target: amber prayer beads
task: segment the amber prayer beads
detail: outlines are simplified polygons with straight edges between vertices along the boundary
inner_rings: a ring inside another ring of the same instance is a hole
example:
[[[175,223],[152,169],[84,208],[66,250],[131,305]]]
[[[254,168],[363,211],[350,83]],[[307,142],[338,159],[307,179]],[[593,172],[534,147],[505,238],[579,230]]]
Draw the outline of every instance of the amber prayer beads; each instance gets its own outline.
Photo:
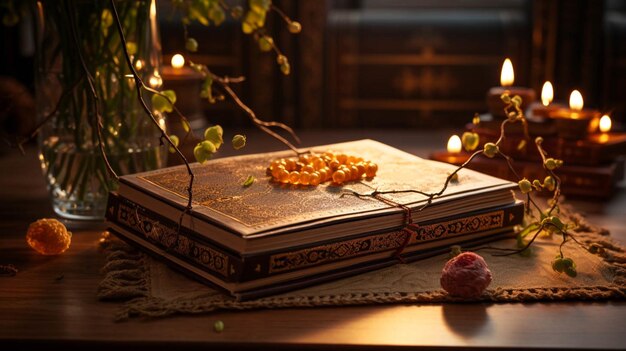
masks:
[[[346,182],[357,181],[364,177],[371,178],[375,176],[378,169],[378,165],[370,161],[365,161],[362,157],[349,156],[345,154],[337,154],[330,152],[326,152],[322,154],[305,154],[298,157],[288,158],[283,158],[272,161],[267,171],[274,181],[281,183],[297,185],[298,184],[316,186],[327,181],[331,181],[335,184],[340,185]]]

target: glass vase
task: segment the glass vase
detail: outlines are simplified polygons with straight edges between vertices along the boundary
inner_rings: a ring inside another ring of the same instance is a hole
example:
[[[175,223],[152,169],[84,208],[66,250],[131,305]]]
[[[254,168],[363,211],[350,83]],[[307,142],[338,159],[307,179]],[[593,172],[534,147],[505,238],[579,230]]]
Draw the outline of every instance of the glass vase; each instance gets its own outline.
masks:
[[[38,119],[44,123],[39,133],[40,159],[55,213],[64,218],[95,220],[103,218],[109,191],[114,190],[117,184],[109,169],[120,175],[156,169],[164,165],[167,152],[160,142],[160,131],[142,108],[137,95],[135,83],[127,63],[110,4],[108,0],[44,0],[37,2],[36,16],[38,20],[36,74],[35,84]],[[141,1],[121,0],[115,3],[127,42],[126,47],[134,67],[142,80],[155,89],[162,83],[159,71],[161,56],[154,0]],[[157,115],[157,123],[165,127],[163,116]],[[144,99],[150,108],[150,94],[145,93]],[[97,98],[93,97],[91,79]]]

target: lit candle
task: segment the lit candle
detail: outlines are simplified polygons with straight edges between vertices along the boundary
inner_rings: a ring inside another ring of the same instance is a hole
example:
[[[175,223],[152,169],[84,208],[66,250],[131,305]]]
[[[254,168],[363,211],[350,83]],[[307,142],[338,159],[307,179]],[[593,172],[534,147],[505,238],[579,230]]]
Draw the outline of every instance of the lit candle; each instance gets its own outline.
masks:
[[[541,94],[541,103],[533,103],[530,109],[531,112],[528,117],[532,120],[538,122],[542,121],[556,111],[564,107],[563,105],[556,103],[552,103],[554,96],[554,90],[553,86],[550,81],[545,81],[542,87]]]
[[[449,139],[447,145],[447,151],[454,154],[462,152],[461,151],[462,145],[460,137],[457,135],[452,135]]]
[[[572,139],[586,139],[590,133],[597,131],[599,122],[600,115],[599,111],[591,109],[584,109],[584,100],[582,94],[577,90],[573,90],[570,95],[569,100],[569,108],[563,108],[550,115],[554,120],[558,135],[565,138]]]
[[[612,122],[610,116],[606,115],[603,115],[600,120],[599,124],[599,128],[600,132],[604,133],[608,133],[611,130],[612,126]]]
[[[569,102],[570,109],[575,112],[572,112],[571,117],[575,119],[579,117],[579,112],[583,110],[584,105],[584,101],[581,93],[577,90],[573,90],[570,95]]]
[[[546,81],[543,85],[541,93],[541,97],[542,103],[545,107],[549,106],[553,99],[554,94],[553,87],[550,81]]]
[[[515,79],[515,75],[512,62],[508,57],[503,61],[500,78],[500,87],[494,87],[489,90],[487,94],[487,104],[491,115],[503,118],[507,117],[504,110],[505,105],[501,100],[501,95],[505,93],[509,94],[511,96],[519,95],[522,99],[522,104],[521,108],[524,110],[534,101],[536,96],[535,91],[529,88],[513,86]]]
[[[172,56],[171,60],[171,64],[174,69],[179,69],[183,67],[185,63],[185,59],[183,55],[179,54],[176,54]]]
[[[512,63],[510,59],[506,58],[502,65],[500,81],[501,82],[501,86],[505,87],[509,87],[513,85],[514,81],[514,72]]]

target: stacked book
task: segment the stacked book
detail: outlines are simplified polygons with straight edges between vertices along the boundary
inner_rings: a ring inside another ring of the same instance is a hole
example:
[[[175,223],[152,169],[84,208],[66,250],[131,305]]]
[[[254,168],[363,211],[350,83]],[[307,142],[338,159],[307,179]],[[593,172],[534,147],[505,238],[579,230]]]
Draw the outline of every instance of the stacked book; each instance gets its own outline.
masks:
[[[565,195],[598,198],[609,198],[614,193],[615,187],[624,177],[624,155],[626,155],[626,133],[598,133],[590,134],[580,139],[566,139],[557,136],[553,126],[545,122],[535,122],[530,120],[528,124],[531,140],[540,135],[545,141],[541,144],[551,157],[564,160],[564,165],[557,172],[562,182],[562,191]],[[518,148],[519,142],[525,138],[520,124],[507,125],[506,137],[500,148],[515,160],[514,165],[518,174],[529,179],[543,179],[546,175],[542,165],[541,158],[532,141],[524,148]],[[489,159],[482,157],[476,159],[468,166],[472,169],[498,177],[515,180],[515,176],[502,158]],[[478,126],[468,124],[467,129],[476,132],[480,138],[480,147],[489,142],[494,142],[499,138],[501,120],[482,120]]]
[[[451,183],[443,194],[434,198],[432,204],[420,210],[429,198],[416,192],[383,193],[388,190],[417,190],[427,193],[440,191],[447,176],[456,168],[450,165],[423,159],[372,140],[363,140],[310,148],[312,152],[332,151],[362,157],[377,163],[380,169],[374,178],[336,185],[324,183],[316,187],[274,183],[266,174],[266,168],[273,159],[294,156],[289,151],[216,159],[202,165],[194,163],[193,209],[183,214],[187,201],[188,176],[185,167],[181,166],[121,177],[119,191],[110,195],[106,217],[112,232],[196,278],[221,288],[240,299],[247,299],[281,292],[384,267],[403,261],[409,261],[449,251],[450,245],[459,244],[466,247],[512,236],[514,226],[520,224],[523,217],[523,204],[515,200],[511,191],[517,184],[469,170],[460,170],[458,180]],[[250,186],[241,185],[250,176],[255,176],[256,182]],[[376,190],[383,192],[378,198],[366,196]],[[405,231],[408,217],[414,225],[411,231]]]

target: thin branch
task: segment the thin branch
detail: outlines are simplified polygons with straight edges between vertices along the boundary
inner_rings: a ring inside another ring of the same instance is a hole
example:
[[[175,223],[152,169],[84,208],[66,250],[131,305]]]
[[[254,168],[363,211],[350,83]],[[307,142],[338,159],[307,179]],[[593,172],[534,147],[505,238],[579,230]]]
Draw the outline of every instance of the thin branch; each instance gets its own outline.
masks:
[[[179,220],[179,229],[182,223],[182,218],[186,211],[190,211],[192,207],[192,203],[194,174],[189,163],[184,155],[167,134],[156,119],[154,115],[144,100],[142,94],[142,88],[147,88],[136,71],[133,64],[127,49],[127,43],[117,9],[115,5],[115,0],[110,0],[110,4],[120,39],[125,58],[128,66],[134,78],[138,99],[140,102],[142,107],[153,123],[161,132],[161,138],[165,139],[168,143],[176,152],[185,164],[190,180],[187,188],[188,196],[188,201],[185,212],[184,211]]]

